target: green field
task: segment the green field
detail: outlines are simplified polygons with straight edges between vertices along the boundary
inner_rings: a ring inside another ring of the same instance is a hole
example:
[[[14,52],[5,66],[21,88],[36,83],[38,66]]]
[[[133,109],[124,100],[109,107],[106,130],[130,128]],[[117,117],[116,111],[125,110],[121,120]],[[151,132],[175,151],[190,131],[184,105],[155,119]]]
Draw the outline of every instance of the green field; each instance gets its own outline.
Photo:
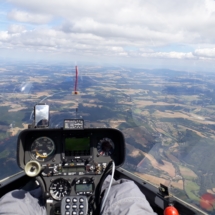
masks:
[[[9,150],[5,149],[4,151],[0,152],[0,159],[7,158],[8,157],[10,153]]]
[[[187,180],[185,180],[184,184],[185,182],[184,188],[185,186],[185,191],[188,196],[191,200],[199,202],[199,198],[196,194],[196,192],[197,194],[200,188],[195,182]]]
[[[25,115],[25,111],[27,110],[22,111],[12,112],[8,112],[9,108],[10,109],[12,108],[9,106],[0,106],[1,120],[1,121],[6,122],[9,124],[13,123],[14,121],[15,123],[15,127],[22,127],[20,128],[24,127],[22,125],[22,121]]]

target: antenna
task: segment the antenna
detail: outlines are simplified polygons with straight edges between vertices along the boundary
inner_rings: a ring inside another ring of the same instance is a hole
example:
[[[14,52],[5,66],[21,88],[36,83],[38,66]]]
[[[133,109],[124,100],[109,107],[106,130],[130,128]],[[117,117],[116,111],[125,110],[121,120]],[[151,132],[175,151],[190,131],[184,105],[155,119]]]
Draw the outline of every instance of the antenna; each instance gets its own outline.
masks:
[[[76,66],[75,69],[76,72],[75,81],[74,94],[78,95],[76,94],[78,94],[77,90],[78,78],[78,66]]]

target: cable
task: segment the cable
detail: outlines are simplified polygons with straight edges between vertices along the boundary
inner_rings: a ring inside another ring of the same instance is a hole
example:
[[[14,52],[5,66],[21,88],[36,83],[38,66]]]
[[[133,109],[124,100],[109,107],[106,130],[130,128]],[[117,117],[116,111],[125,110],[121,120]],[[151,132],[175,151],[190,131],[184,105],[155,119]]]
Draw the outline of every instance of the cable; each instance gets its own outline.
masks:
[[[97,210],[97,214],[101,213],[100,212],[101,204],[101,198],[100,198],[102,186],[106,178],[109,174],[110,173],[112,168],[111,169],[112,161],[110,161],[105,169],[105,170],[102,175],[98,185],[97,184],[95,195],[96,193],[95,198],[96,206]]]
[[[112,187],[113,178],[115,170],[115,164],[113,160],[112,163],[112,172],[111,179],[108,189],[104,198],[104,200],[102,204],[101,211],[100,211],[101,213],[101,215],[106,201],[109,193],[110,191],[111,185]]]

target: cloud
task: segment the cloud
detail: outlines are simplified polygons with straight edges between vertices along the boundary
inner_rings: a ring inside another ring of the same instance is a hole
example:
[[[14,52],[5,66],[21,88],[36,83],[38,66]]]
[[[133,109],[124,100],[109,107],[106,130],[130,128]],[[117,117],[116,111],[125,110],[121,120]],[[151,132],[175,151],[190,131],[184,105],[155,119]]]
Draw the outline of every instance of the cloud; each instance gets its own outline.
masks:
[[[44,52],[48,52],[52,51],[64,53],[78,53],[87,54],[92,53],[90,54],[100,55],[103,51],[103,55],[124,55],[126,54],[122,46],[117,46],[113,43],[111,44],[103,39],[90,34],[82,34],[72,33],[68,34],[54,29],[43,28],[35,30],[25,30],[18,34],[11,34],[11,31],[5,32],[0,32],[0,42],[4,42],[4,46],[2,43],[2,48],[7,46],[8,47],[12,46],[15,48],[26,48],[30,50],[39,50]],[[17,26],[12,26],[13,32],[20,28]]]
[[[202,49],[197,49],[194,51],[194,55],[199,57],[208,58],[215,58],[215,48],[206,48]]]
[[[24,31],[25,29],[25,27],[21,25],[17,25],[13,24],[9,26],[8,31],[9,34],[20,33]]]
[[[51,15],[35,14],[22,11],[14,10],[8,13],[8,18],[12,20],[14,20],[20,22],[24,22],[36,24],[45,24],[49,22],[50,20],[51,22],[52,17]]]
[[[0,43],[1,41],[3,45],[3,42],[7,42],[10,37],[7,31],[0,31]]]
[[[209,0],[187,0],[186,4],[179,0],[163,0],[161,5],[160,0],[149,1],[135,0],[120,0],[116,1],[112,0],[105,1],[93,0],[89,1],[85,0],[80,1],[76,0],[45,0],[33,0],[29,1],[23,0],[9,0],[12,8],[7,17],[12,20],[6,31],[0,32],[0,47],[6,47],[12,49],[19,49],[44,53],[60,54],[70,56],[70,54],[86,56],[93,60],[95,56],[100,56],[125,59],[125,61],[136,59],[141,60],[151,58],[154,62],[157,58],[162,61],[166,59],[184,61],[210,59],[213,54],[212,47],[214,43],[215,33],[215,1]],[[178,47],[185,47],[183,50]]]
[[[127,45],[131,44],[135,45],[135,43],[123,41],[121,45],[117,40],[111,39],[108,40],[100,36],[88,33],[80,33],[74,32],[70,33],[55,29],[43,28],[32,30],[25,30],[23,26],[15,25],[11,25],[8,32],[0,32],[0,42],[4,42],[0,46],[10,48],[21,48],[25,49],[29,51],[34,51],[48,53],[60,53],[64,54],[66,53],[84,55],[98,56],[121,57],[131,57],[161,59],[176,59],[181,60],[204,59],[211,58],[213,53],[215,55],[215,49],[198,49],[193,52],[175,52],[177,51],[165,52],[154,51],[148,48],[130,49],[124,48],[126,43]]]
[[[109,39],[109,38],[113,38],[117,40],[121,40],[122,42],[122,38],[125,42],[132,42],[138,44],[139,41],[143,44],[148,45],[162,45],[166,44],[170,42],[176,42],[182,41],[183,37],[183,36],[180,32],[173,37],[171,33],[153,31],[145,27],[141,27],[136,25],[132,26],[113,24],[100,23],[90,18],[88,19],[81,19],[80,21],[76,21],[75,23],[72,22],[64,24],[60,29],[66,33],[80,33],[93,34],[97,36]]]
[[[205,0],[205,5],[207,12],[208,10],[209,15],[210,15],[215,12],[215,2],[210,0]]]
[[[176,52],[156,52],[152,53],[145,53],[141,54],[142,57],[146,57],[161,58],[179,59],[193,59],[196,57],[192,54],[194,53],[188,52],[190,53]]]
[[[167,45],[171,43],[192,44],[194,45],[204,43],[213,43],[215,36],[215,16],[212,9],[215,4],[213,0],[187,0],[185,4],[178,0],[173,1],[164,0],[161,5],[159,0],[151,1],[146,1],[136,0],[135,2],[130,0],[118,0],[117,2],[113,0],[106,1],[105,3],[97,0],[93,0],[89,1],[85,0],[81,1],[75,0],[57,0],[53,1],[49,0],[44,1],[40,0],[33,0],[29,1],[21,0],[10,0],[10,2],[24,11],[13,10],[10,16],[17,20],[24,20],[21,22],[42,23],[46,23],[53,19],[53,20],[61,18],[65,22],[55,27],[67,33],[91,34],[108,40],[112,39],[120,43],[134,45],[137,47],[148,48]]]

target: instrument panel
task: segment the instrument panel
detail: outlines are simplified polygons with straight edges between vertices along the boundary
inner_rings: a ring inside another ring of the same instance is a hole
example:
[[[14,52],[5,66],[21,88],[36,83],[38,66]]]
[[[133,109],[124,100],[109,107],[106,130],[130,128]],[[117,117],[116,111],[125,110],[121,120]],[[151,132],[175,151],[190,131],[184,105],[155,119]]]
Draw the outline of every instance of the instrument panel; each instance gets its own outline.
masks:
[[[40,175],[45,185],[45,190],[53,201],[60,201],[64,196],[71,195],[82,195],[89,196],[94,195],[95,189],[99,181],[101,176],[108,164],[112,159],[117,167],[121,166],[124,162],[125,156],[125,147],[124,136],[119,130],[107,128],[99,128],[78,130],[60,129],[45,129],[28,129],[23,131],[19,134],[17,148],[17,157],[19,166],[24,169],[26,164],[31,161],[35,161],[39,162],[42,168]]]

